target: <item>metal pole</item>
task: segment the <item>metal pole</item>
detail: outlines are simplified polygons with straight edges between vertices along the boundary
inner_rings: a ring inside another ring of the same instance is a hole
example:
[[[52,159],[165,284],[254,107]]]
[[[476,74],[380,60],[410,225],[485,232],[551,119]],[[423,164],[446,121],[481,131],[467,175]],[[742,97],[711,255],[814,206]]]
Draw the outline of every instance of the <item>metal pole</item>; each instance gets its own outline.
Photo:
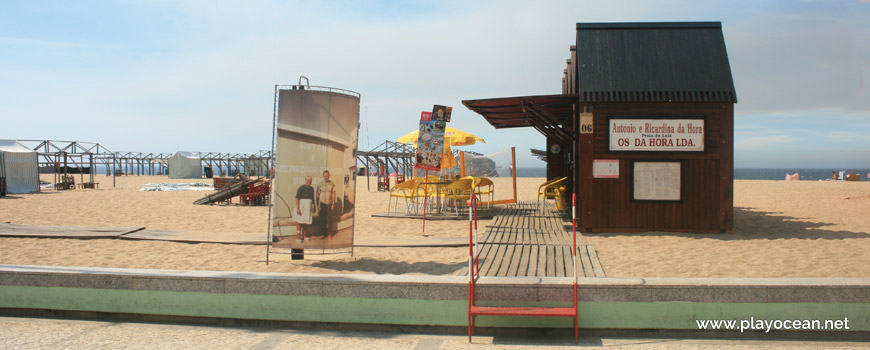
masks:
[[[90,181],[92,185],[94,182],[94,176],[95,168],[94,163],[93,154],[89,154],[90,170]]]
[[[513,191],[513,203],[517,203],[517,194],[516,173],[516,162],[515,151],[515,147],[511,147],[512,159],[512,169]]]
[[[572,231],[573,247],[572,256],[574,267],[574,283],[576,289],[577,279],[577,271],[576,254],[577,250],[576,241],[576,193],[572,193]]]
[[[370,191],[370,183],[369,176],[370,174],[371,162],[367,155],[366,157],[366,165],[365,172],[367,184],[367,191],[371,192]]]
[[[64,159],[64,180],[66,179],[68,166],[67,155],[67,153],[65,152],[63,153]]]
[[[462,151],[460,153],[460,177],[464,177],[466,176],[465,157],[465,153],[466,152]]]
[[[427,184],[425,187],[424,185],[424,198],[423,219],[423,226],[422,230],[425,235],[426,212],[427,210],[428,189],[428,185]],[[424,183],[428,182],[428,170],[426,170],[425,174]]]
[[[83,160],[83,156],[79,155],[79,162],[77,163],[76,164],[78,168],[80,175],[80,183],[84,183],[83,178],[83,167],[84,163]],[[74,161],[73,161],[74,163],[76,162]]]
[[[270,189],[271,192],[270,197],[269,210],[267,223],[266,258],[266,265],[269,265],[269,256],[271,244],[272,212],[274,200],[272,200],[275,196],[275,190],[276,184],[273,177]],[[277,104],[279,93],[278,85],[276,84],[274,88],[273,105],[273,119],[271,151],[271,155],[274,157],[275,151],[277,116]]]

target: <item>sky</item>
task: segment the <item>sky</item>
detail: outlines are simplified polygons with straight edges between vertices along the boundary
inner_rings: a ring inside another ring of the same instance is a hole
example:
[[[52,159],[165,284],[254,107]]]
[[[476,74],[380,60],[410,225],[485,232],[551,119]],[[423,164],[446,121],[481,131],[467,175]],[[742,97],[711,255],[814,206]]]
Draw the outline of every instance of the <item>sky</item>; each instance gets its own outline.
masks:
[[[0,138],[97,142],[113,151],[169,153],[177,151],[252,153],[270,148],[275,84],[297,84],[302,74],[314,85],[346,89],[361,93],[359,149],[368,150],[387,140],[395,140],[417,127],[420,113],[437,104],[455,107],[450,126],[482,136],[487,143],[460,148],[488,154],[516,146],[519,167],[544,166],[527,151],[545,148],[545,139],[532,128],[494,129],[480,116],[464,107],[461,100],[561,93],[561,77],[580,22],[721,21],[738,98],[735,108],[735,167],[870,168],[870,14],[870,0],[786,1],[289,1],[36,1],[0,2]]]

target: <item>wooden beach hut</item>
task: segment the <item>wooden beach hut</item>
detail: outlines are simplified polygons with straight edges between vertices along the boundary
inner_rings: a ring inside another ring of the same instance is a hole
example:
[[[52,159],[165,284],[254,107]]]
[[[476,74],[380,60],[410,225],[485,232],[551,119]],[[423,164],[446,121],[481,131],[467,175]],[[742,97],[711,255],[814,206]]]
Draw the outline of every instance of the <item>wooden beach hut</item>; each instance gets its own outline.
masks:
[[[737,99],[720,22],[681,22],[677,23],[577,23],[577,45],[572,46],[562,82],[562,95],[530,96],[463,101],[464,105],[481,115],[496,128],[533,127],[547,137],[547,178],[569,177],[568,191],[577,195],[578,228],[583,232],[636,232],[640,231],[731,232],[733,223],[733,106]]]

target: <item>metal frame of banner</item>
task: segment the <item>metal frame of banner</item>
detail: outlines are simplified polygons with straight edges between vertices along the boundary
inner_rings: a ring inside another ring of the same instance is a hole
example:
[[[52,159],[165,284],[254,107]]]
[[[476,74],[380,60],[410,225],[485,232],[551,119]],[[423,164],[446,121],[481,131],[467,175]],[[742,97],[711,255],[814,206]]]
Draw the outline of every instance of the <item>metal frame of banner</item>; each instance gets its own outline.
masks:
[[[349,252],[352,258],[354,255],[354,246],[353,235],[351,238],[351,246],[348,248],[309,248],[305,249],[289,248],[278,248],[272,247],[272,213],[274,204],[271,200],[271,198],[275,198],[275,187],[273,183],[270,189],[270,202],[268,203],[269,211],[267,222],[266,251],[266,265],[268,265],[270,260],[270,253],[281,254],[288,254],[303,257],[307,250],[307,254],[320,255],[345,254]],[[278,161],[275,155],[277,132],[278,100],[279,91],[287,89],[292,90],[304,90],[319,91],[333,93],[339,93],[360,98],[360,94],[356,92],[344,89],[320,86],[311,86],[308,78],[304,76],[300,76],[299,81],[297,85],[274,85],[272,141],[271,147],[272,165]],[[307,84],[302,85],[303,78]],[[274,174],[272,176],[274,182]]]

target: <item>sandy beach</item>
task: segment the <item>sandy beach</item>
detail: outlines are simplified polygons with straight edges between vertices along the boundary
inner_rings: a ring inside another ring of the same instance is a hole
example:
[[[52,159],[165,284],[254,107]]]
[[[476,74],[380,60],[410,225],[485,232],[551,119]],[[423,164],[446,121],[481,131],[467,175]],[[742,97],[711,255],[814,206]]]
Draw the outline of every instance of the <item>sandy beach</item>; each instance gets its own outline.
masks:
[[[609,276],[659,277],[870,277],[870,219],[867,215],[867,209],[870,204],[870,182],[816,181],[786,181],[736,180],[734,194],[734,234],[647,233],[631,234],[588,234],[587,239],[595,246]]]
[[[607,276],[616,277],[870,277],[870,218],[866,214],[870,201],[870,182],[757,181],[739,180],[735,182],[735,229],[733,234],[645,233],[629,234],[599,233],[586,235],[588,241],[596,247]],[[271,254],[269,266],[265,264],[266,246],[98,239],[0,238],[0,264],[45,265],[200,270],[323,273],[421,274],[446,275],[461,273],[467,261],[467,248],[355,248],[353,258],[346,254],[321,256],[309,255],[302,261],[292,261],[287,254]],[[232,205],[192,205],[207,192],[144,192],[139,189],[146,183],[173,182],[207,182],[211,180],[170,180],[165,177],[133,176],[116,178],[117,186],[112,188],[112,177],[97,174],[98,190],[51,191],[0,198],[0,222],[34,225],[132,227],[208,234],[261,233],[266,240],[267,208]],[[371,214],[385,212],[387,204],[387,193],[367,190],[365,180],[361,177],[357,191],[355,236],[378,240],[396,240],[424,237],[420,219],[374,218]],[[467,238],[467,221],[427,221],[425,236]],[[518,200],[531,200],[543,178],[518,178]],[[495,183],[499,198],[511,190],[508,180]]]

